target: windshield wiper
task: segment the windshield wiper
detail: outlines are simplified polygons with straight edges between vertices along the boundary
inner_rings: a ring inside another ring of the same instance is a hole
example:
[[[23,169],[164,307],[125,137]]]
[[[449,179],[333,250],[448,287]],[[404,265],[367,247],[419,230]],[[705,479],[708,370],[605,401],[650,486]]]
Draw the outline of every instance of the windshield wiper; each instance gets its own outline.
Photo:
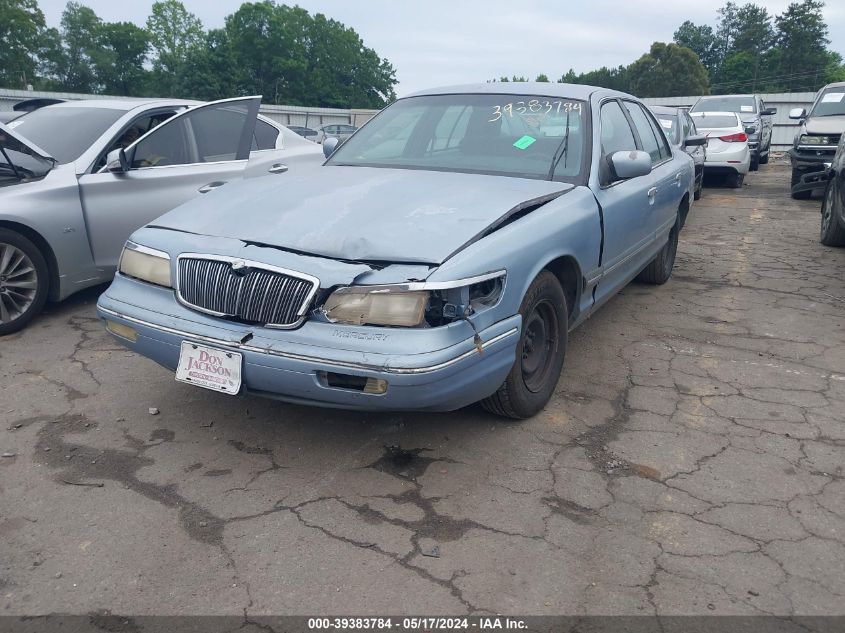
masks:
[[[561,143],[557,149],[552,159],[552,164],[548,174],[548,180],[552,180],[557,166],[561,159],[567,155],[569,134],[570,130],[570,112],[567,110],[566,125],[566,129],[564,137]],[[564,167],[566,167],[566,162],[564,159]]]

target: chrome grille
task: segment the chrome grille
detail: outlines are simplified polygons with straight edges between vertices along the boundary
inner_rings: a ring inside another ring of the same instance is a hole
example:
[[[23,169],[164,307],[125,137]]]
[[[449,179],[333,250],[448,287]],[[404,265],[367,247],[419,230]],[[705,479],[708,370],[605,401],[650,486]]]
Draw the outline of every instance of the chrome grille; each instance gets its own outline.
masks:
[[[182,256],[178,260],[178,294],[181,301],[190,307],[213,314],[278,327],[293,327],[299,324],[318,286],[318,282],[315,278],[288,271],[277,270],[257,263],[232,258],[192,256]]]

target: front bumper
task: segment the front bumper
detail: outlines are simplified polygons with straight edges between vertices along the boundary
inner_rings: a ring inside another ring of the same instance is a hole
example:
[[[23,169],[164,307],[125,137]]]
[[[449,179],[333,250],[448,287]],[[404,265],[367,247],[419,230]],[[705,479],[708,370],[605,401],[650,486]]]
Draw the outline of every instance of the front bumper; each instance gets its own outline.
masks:
[[[799,176],[799,181],[791,187],[792,193],[815,190],[826,186],[828,176],[836,150],[795,148],[793,147],[789,152],[791,164],[794,173]]]
[[[119,276],[98,302],[97,311],[102,319],[132,328],[138,334],[135,341],[113,335],[123,345],[171,370],[176,370],[182,341],[188,341],[220,349],[240,352],[243,356],[242,391],[302,404],[361,410],[416,410],[447,411],[460,408],[492,394],[506,378],[514,361],[522,318],[517,314],[480,331],[483,353],[476,350],[470,325],[461,321],[440,328],[414,329],[355,327],[308,321],[297,330],[283,331],[230,322],[191,311],[176,302],[171,291],[150,286]],[[385,394],[373,394],[353,389],[328,386],[326,373],[381,379],[389,383]]]

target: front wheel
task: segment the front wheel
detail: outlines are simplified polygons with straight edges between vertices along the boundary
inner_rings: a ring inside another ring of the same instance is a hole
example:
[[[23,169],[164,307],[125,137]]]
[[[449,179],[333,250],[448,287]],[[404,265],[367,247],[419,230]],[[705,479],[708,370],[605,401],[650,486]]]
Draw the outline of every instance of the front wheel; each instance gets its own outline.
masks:
[[[21,330],[41,311],[47,298],[48,282],[47,265],[38,248],[29,240],[18,233],[0,228],[0,335],[6,335]]]
[[[516,351],[516,359],[505,381],[494,394],[481,401],[481,405],[489,412],[510,418],[523,419],[530,417],[542,410],[553,394],[563,367],[568,338],[568,310],[565,293],[556,277],[550,271],[543,271],[534,280],[526,293],[519,310],[522,320],[522,330]]]
[[[825,192],[821,212],[820,242],[824,245],[829,246],[845,246],[845,227],[840,222],[835,210],[836,202],[836,182],[833,180],[829,182]]]
[[[749,171],[757,171],[759,168],[760,160],[759,155],[753,155],[751,158]]]
[[[730,180],[731,186],[736,189],[742,188],[745,176],[744,174],[738,174],[732,175]]]

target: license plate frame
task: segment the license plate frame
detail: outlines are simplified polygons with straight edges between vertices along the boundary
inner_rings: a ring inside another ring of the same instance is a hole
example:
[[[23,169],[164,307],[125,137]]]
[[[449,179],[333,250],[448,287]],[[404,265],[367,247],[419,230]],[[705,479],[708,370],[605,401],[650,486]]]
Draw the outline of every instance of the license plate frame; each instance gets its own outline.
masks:
[[[239,395],[242,384],[242,377],[243,357],[242,353],[207,346],[189,341],[182,341],[180,349],[180,354],[175,377],[177,381],[228,395]]]

